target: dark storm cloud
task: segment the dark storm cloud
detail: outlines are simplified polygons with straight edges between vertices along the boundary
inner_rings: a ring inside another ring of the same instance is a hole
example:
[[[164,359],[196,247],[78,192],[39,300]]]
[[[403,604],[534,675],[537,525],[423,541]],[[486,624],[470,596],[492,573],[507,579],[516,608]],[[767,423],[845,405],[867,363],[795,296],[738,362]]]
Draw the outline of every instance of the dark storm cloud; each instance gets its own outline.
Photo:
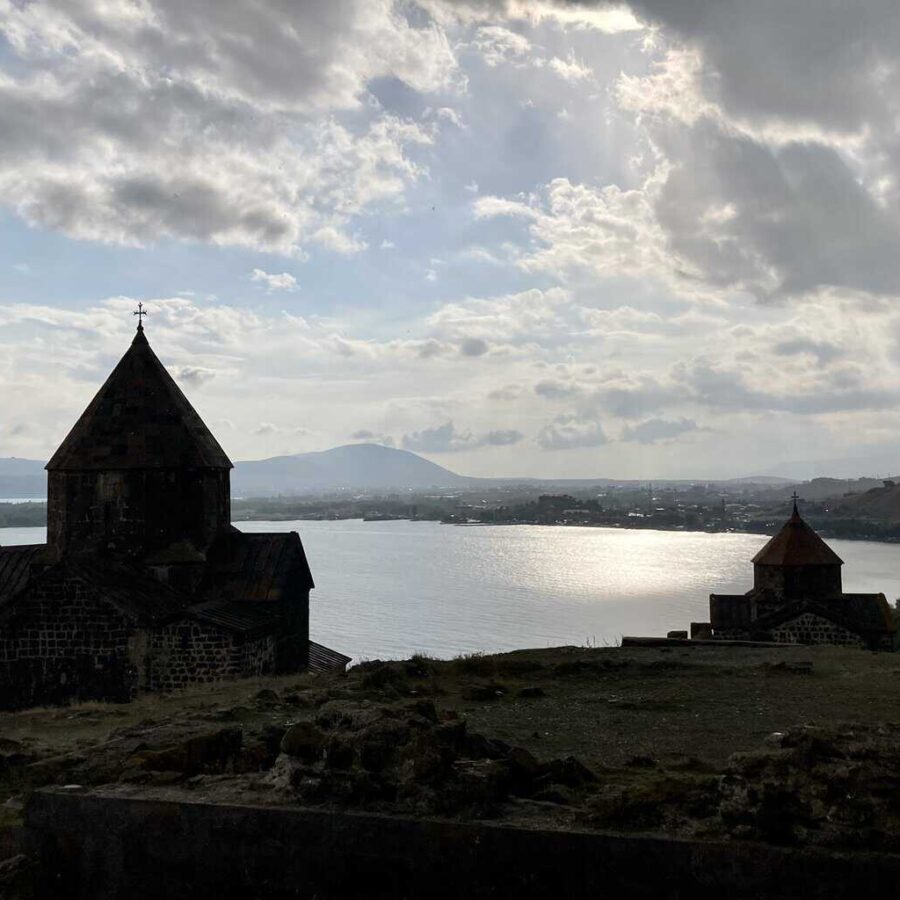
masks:
[[[574,415],[564,415],[558,417],[546,425],[537,433],[536,440],[538,446],[545,450],[567,450],[581,448],[602,446],[607,443],[607,438],[601,423],[592,419],[584,419]]]
[[[429,453],[443,453],[474,449],[487,446],[508,446],[520,442],[523,438],[522,433],[516,430],[493,430],[481,435],[476,435],[469,431],[458,431],[452,421],[448,421],[441,425],[406,434],[402,439],[402,447],[411,451]]]
[[[834,149],[821,144],[793,142],[777,148],[749,136],[737,134],[712,121],[703,120],[689,130],[668,128],[661,135],[661,145],[678,163],[667,178],[656,203],[657,217],[669,236],[670,248],[681,258],[690,262],[710,284],[743,288],[764,298],[780,294],[801,294],[823,286],[835,286],[883,294],[900,293],[900,223],[895,212],[880,205]],[[724,210],[722,217],[710,223],[709,210]]]
[[[476,357],[481,356],[488,352],[489,346],[486,341],[480,338],[466,338],[460,344],[460,352],[463,356],[472,357]]]
[[[839,347],[827,342],[813,340],[805,338],[796,338],[779,342],[773,348],[774,354],[782,356],[789,356],[807,354],[816,358],[820,364],[826,364],[845,355],[846,351]]]
[[[635,442],[643,444],[652,444],[660,441],[669,440],[699,429],[695,421],[684,418],[676,420],[650,419],[633,426],[626,427],[622,434],[622,440],[628,442]]]

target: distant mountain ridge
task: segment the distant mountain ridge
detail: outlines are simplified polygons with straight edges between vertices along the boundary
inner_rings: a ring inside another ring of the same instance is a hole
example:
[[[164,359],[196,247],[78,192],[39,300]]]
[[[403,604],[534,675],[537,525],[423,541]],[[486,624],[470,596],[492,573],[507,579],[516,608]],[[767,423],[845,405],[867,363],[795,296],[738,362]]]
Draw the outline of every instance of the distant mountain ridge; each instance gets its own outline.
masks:
[[[375,490],[402,489],[460,488],[476,481],[454,473],[411,452],[367,443],[338,446],[329,450],[236,463],[232,478],[232,492],[234,496],[268,496],[334,490],[361,489]]]
[[[328,450],[237,462],[232,475],[232,492],[235,497],[261,497],[326,493],[334,491],[460,490],[521,485],[560,491],[597,486],[626,486],[646,483],[647,479],[501,477],[475,477],[463,476],[412,452],[370,443],[358,443],[335,447]],[[46,474],[43,461],[14,458],[0,458],[0,498],[46,498]],[[767,475],[727,479],[650,479],[657,486],[699,483],[736,487],[754,484],[776,490],[797,484],[803,480]]]
[[[46,497],[46,474],[44,470],[45,462],[41,461],[11,457],[0,460],[0,498],[30,498],[39,499]]]

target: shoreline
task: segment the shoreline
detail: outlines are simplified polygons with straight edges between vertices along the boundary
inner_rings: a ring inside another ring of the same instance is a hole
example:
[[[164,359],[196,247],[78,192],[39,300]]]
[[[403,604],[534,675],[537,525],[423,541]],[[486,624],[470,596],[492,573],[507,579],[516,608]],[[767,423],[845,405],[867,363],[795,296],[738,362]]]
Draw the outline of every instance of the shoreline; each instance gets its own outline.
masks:
[[[458,527],[486,527],[535,526],[559,528],[602,529],[621,531],[648,531],[690,534],[738,534],[770,537],[775,533],[775,529],[765,531],[739,528],[709,528],[699,529],[676,526],[668,527],[662,523],[644,526],[613,523],[510,521],[502,522],[456,522],[398,516],[371,519],[364,516],[326,517],[310,515],[278,515],[268,514],[244,516],[232,519],[232,524],[238,526],[243,522],[330,522],[353,521],[369,524],[393,521],[415,523],[429,523]],[[861,534],[839,534],[828,528],[827,523],[816,522],[815,526],[818,533],[825,539],[892,545],[900,543],[900,537],[889,537]],[[29,524],[0,525],[0,536],[7,530],[19,530],[27,528],[46,528],[45,523]],[[22,505],[36,501],[25,501]]]

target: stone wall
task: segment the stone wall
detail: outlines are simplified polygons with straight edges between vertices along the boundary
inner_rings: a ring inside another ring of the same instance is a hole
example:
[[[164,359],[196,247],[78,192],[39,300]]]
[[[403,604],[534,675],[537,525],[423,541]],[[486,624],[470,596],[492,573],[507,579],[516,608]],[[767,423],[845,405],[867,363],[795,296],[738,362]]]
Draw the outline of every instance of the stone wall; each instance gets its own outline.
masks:
[[[29,848],[41,864],[35,894],[46,900],[159,900],[248,900],[252,898],[356,898],[368,900],[426,897],[435,900],[543,900],[548,897],[584,900],[603,897],[636,900],[756,900],[763,897],[773,900],[837,900],[848,897],[881,897],[900,880],[900,857],[857,850],[851,853],[774,847],[754,843],[681,840],[651,836],[517,828],[492,823],[403,818],[328,810],[210,804],[192,798],[122,797],[122,788],[97,789],[90,793],[50,789],[33,793],[25,814]]]
[[[149,633],[145,645],[134,648],[135,660],[142,673],[141,687],[150,690],[171,691],[195,683],[206,683],[229,678],[261,675],[273,672],[275,660],[275,639],[271,636],[243,641],[237,635],[220,628],[188,619],[184,619]]]
[[[102,598],[81,578],[44,578],[16,603],[15,612],[0,629],[0,710],[95,699],[129,701],[139,690],[166,691],[229,678],[255,676],[275,672],[276,640],[273,635],[248,640],[223,629],[187,619],[152,630],[136,626],[117,607]]]
[[[48,547],[58,556],[66,552],[106,551],[113,548],[120,554],[140,556],[161,550],[176,542],[188,541],[203,551],[218,534],[230,528],[230,477],[227,469],[136,469],[116,471],[81,471],[51,470],[48,475]]]
[[[779,643],[826,644],[865,647],[865,643],[858,634],[854,633],[827,619],[810,612],[805,612],[771,630],[772,640]]]
[[[117,608],[99,598],[89,586],[78,578],[45,579],[18,603],[15,614],[0,631],[0,707],[12,708],[71,700],[100,699],[129,700],[137,689],[137,671],[128,658],[128,645],[132,630],[128,621]]]
[[[791,566],[773,566],[755,564],[754,569],[754,590],[772,591],[772,599],[769,603],[764,595],[759,598],[759,615],[764,615],[781,605],[787,600],[821,597],[825,598],[841,596],[842,590],[841,566],[837,565]]]

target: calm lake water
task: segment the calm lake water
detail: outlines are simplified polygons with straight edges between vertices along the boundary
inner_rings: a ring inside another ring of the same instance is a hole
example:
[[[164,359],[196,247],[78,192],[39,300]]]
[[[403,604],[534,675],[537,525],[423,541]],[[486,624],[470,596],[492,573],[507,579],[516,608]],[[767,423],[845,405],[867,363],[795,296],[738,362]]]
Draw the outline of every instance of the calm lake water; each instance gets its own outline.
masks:
[[[751,558],[767,539],[759,535],[694,533],[567,527],[517,526],[462,527],[400,521],[367,523],[354,520],[333,522],[237,522],[242,531],[299,531],[318,587],[311,594],[311,637],[358,659],[405,657],[417,651],[445,658],[461,653],[571,644],[610,644],[625,634],[659,635],[707,619],[709,592],[743,592],[752,585]],[[844,588],[849,591],[883,591],[891,602],[900,594],[900,545],[835,540],[829,543],[844,560]],[[43,528],[0,528],[0,545],[44,542]]]

